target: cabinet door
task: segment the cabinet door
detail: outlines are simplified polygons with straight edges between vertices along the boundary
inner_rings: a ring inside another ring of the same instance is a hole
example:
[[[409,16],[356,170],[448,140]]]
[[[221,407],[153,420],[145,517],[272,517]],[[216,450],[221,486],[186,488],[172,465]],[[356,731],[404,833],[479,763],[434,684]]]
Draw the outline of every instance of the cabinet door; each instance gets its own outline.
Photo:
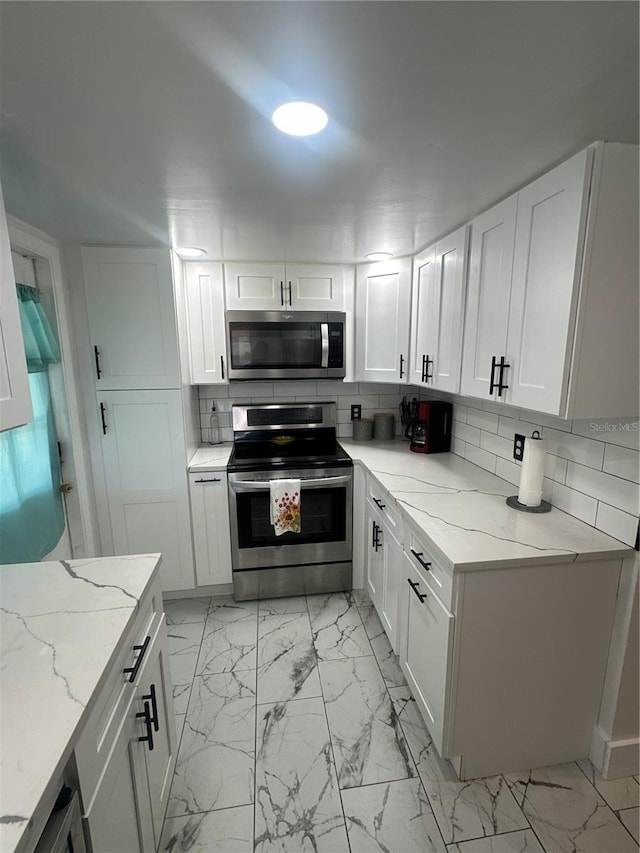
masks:
[[[360,380],[398,383],[408,381],[408,346],[411,280],[411,262],[408,258],[395,261],[364,265],[358,269],[356,297],[356,378]]]
[[[366,554],[366,587],[370,597],[379,613],[381,609],[383,590],[383,574],[384,570],[382,546],[382,529],[378,517],[368,507],[367,518],[367,528],[368,544]]]
[[[401,665],[423,717],[439,753],[443,754],[446,716],[447,712],[446,701],[453,636],[454,617],[444,606],[405,554],[404,564],[405,591],[403,595],[406,606],[405,636],[401,653]]]
[[[140,720],[136,717],[137,703],[133,695],[119,733],[104,769],[101,781],[91,802],[85,805],[84,817],[88,828],[93,853],[150,853],[156,849],[155,844],[143,745],[137,739],[145,734]]]
[[[82,260],[91,344],[95,351],[86,356],[93,360],[97,389],[152,389],[180,387],[177,336],[170,259],[168,251],[159,249],[82,248]]]
[[[499,358],[506,353],[506,345],[512,270],[517,200],[515,194],[478,217],[471,224],[471,244],[470,251],[461,389],[462,395],[489,398],[492,357]],[[504,399],[493,394],[496,400]]]
[[[435,254],[435,284],[437,309],[428,319],[429,338],[433,341],[433,365],[429,372],[428,385],[440,390],[457,393],[459,389],[461,364],[463,323],[466,285],[466,266],[468,243],[468,227],[464,226],[437,244]]]
[[[385,524],[382,531],[383,543],[383,585],[379,615],[388,638],[395,652],[398,652],[398,621],[399,593],[402,570],[403,552],[400,544],[390,531],[389,527]]]
[[[586,149],[519,192],[507,346],[508,369],[506,400],[509,404],[557,415],[564,411],[573,342],[573,333],[583,250],[592,154],[591,150]]]
[[[224,296],[222,265],[218,263],[187,263],[185,267],[191,384],[228,384],[225,365],[226,353],[225,339]]]
[[[288,306],[288,293],[285,295],[285,269],[283,264],[259,264],[225,263],[224,268],[226,307],[230,310],[276,310]]]
[[[23,425],[32,420],[33,415],[32,411],[24,345],[22,336],[14,273],[11,258],[11,253],[1,187],[0,188],[0,431]]]
[[[163,591],[193,589],[194,583],[187,476],[184,464],[184,435],[180,391],[111,391],[98,394],[98,407],[103,406],[105,432],[100,436],[111,526],[108,530],[108,520],[101,518],[101,528],[112,534],[114,554],[162,553],[161,575]]]
[[[155,850],[159,845],[163,820],[167,805],[176,761],[177,743],[173,705],[173,697],[169,666],[169,654],[165,625],[161,624],[157,633],[148,650],[143,668],[140,674],[137,697],[137,713],[144,713],[146,704],[151,715],[150,729],[153,740],[153,751],[148,741],[143,743],[149,796],[155,839]],[[141,720],[145,726],[145,718]],[[145,730],[144,737],[149,733]]]
[[[288,304],[293,310],[330,311],[342,311],[344,307],[344,274],[342,266],[306,265],[293,265],[287,264],[285,270],[285,295],[288,295]]]
[[[427,365],[427,358],[433,359],[432,332],[432,325],[429,320],[437,313],[437,300],[435,268],[435,246],[417,256],[414,260],[412,291],[411,326],[411,357],[409,379],[409,383],[426,387]]]
[[[189,475],[191,507],[196,579],[198,585],[223,584],[232,582],[229,509],[227,479],[226,472],[208,472]]]

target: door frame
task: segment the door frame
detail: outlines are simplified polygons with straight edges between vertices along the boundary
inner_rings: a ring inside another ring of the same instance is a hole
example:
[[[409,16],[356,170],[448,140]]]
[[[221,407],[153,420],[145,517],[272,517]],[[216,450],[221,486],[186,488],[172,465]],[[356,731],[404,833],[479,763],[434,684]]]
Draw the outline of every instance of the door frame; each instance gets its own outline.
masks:
[[[83,542],[74,542],[72,534],[73,526],[68,525],[73,557],[93,557],[100,553],[89,456],[78,391],[79,385],[75,364],[73,342],[70,330],[70,314],[61,259],[60,244],[53,238],[10,215],[7,218],[10,244],[13,251],[22,252],[47,264],[52,287],[60,349],[62,373],[68,418],[71,448],[75,473],[75,486],[78,496],[78,505]]]

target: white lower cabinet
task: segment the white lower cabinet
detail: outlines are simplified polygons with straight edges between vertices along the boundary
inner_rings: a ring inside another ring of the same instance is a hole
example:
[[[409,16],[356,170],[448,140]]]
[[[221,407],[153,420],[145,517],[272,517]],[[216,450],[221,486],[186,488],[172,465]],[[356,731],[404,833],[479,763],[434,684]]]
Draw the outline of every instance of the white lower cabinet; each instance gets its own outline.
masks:
[[[229,512],[227,477],[226,472],[202,472],[189,474],[192,525],[195,560],[196,581],[198,586],[225,584],[232,583]]]
[[[394,651],[398,651],[398,594],[402,561],[402,546],[397,537],[396,515],[388,497],[385,502],[377,497],[378,504],[374,504],[370,496],[367,502],[367,522],[369,541],[367,557],[367,589]]]

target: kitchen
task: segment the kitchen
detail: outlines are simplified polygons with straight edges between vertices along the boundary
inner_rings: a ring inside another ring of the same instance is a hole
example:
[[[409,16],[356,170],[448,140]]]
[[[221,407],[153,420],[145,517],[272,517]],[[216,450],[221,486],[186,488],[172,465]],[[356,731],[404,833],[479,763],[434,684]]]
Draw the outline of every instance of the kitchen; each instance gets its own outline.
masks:
[[[571,788],[584,794],[619,848],[637,820],[637,291],[625,287],[624,246],[637,237],[637,179],[616,173],[617,154],[637,141],[637,10],[633,4],[2,4],[3,129],[1,176],[15,266],[32,257],[44,305],[57,328],[63,370],[64,474],[75,488],[65,497],[69,547],[51,560],[161,551],[162,602],[154,578],[151,613],[169,616],[168,644],[155,614],[146,635],[164,680],[171,657],[173,688],[183,688],[177,729],[199,712],[195,687],[222,673],[214,663],[214,637],[239,632],[228,606],[215,605],[232,590],[227,464],[234,436],[233,405],[335,404],[335,435],[353,460],[353,588],[358,596],[323,602],[310,594],[302,617],[237,602],[242,630],[254,634],[270,621],[304,622],[318,665],[308,703],[323,689],[337,774],[331,777],[331,809],[352,814],[343,828],[332,823],[326,849],[369,848],[355,837],[357,820],[367,827],[376,794],[421,807],[431,849],[485,850],[493,834],[506,843],[546,844],[509,774],[534,764],[508,766],[507,738],[496,777],[479,749],[476,770],[456,763],[456,741],[471,755],[492,721],[464,717],[469,699],[495,705],[490,689],[473,691],[462,674],[475,665],[464,631],[479,638],[467,598],[509,581],[514,626],[537,611],[517,604],[520,583],[536,565],[557,567],[557,621],[545,616],[545,643],[554,646],[560,672],[580,658],[580,650],[595,664],[553,688],[566,728],[548,726],[536,741],[539,756],[557,737],[555,762],[562,767],[571,719],[590,729],[588,748],[570,758],[591,759],[605,777],[625,779],[623,800],[608,801],[607,781],[574,767]],[[402,594],[384,579],[412,551],[433,556],[431,569],[417,568],[421,595],[433,584],[453,638],[460,696],[453,689],[452,656],[438,676],[445,685],[445,723],[416,738],[403,728],[406,768],[348,780],[339,745],[339,667],[323,640],[334,618],[354,634],[354,650],[340,661],[382,671],[386,708],[407,699],[406,614],[397,605],[418,602],[402,575]],[[345,378],[230,380],[226,311],[290,309],[345,313]],[[554,248],[536,255],[557,258],[573,239],[573,265],[584,240],[588,258],[568,288],[542,283],[520,316],[515,282],[522,234],[516,214],[571,166],[578,194],[571,237],[565,216],[543,234]],[[453,403],[452,454],[412,455],[402,438],[398,407],[404,397]],[[483,315],[477,234],[511,233],[516,255],[488,309],[507,341],[473,344],[473,317]],[[165,777],[142,849],[158,849],[162,820],[169,800],[168,825],[199,815],[215,836],[217,817],[252,823],[259,765],[227,807],[178,806]],[[554,506],[548,516],[526,517],[502,506],[517,491],[521,468],[513,459],[514,434],[530,437],[537,428],[548,447],[542,497]],[[301,94],[325,104],[332,118],[323,133],[306,139],[287,139],[269,124],[272,102]],[[452,282],[441,349],[454,367],[441,371],[421,320],[420,286],[439,262]],[[500,779],[500,820],[482,820],[491,785],[420,773],[419,752],[431,736],[462,779]],[[394,413],[397,442],[353,442],[352,406],[360,407],[361,420]],[[528,677],[520,681],[523,695],[532,695],[555,654],[546,644],[537,665],[533,634],[522,640]],[[514,365],[538,360],[551,377],[541,399],[526,398]],[[447,797],[465,791],[478,800],[447,825]],[[566,597],[588,571],[579,603],[592,632],[583,628]],[[257,703],[279,702],[278,677],[259,685]],[[166,770],[197,744],[167,744]],[[196,246],[207,252],[201,260],[182,261],[168,249]],[[222,446],[207,446],[212,405],[215,403]],[[622,227],[606,225],[615,203],[631,207]],[[268,824],[256,849],[282,849]],[[508,331],[525,319],[516,359]],[[372,525],[382,545],[369,554]],[[386,261],[369,261],[372,251],[390,254]],[[260,670],[255,663],[231,669],[240,673]],[[489,353],[477,371],[471,356]],[[599,138],[628,144],[591,146]],[[498,572],[500,560],[519,571]],[[80,785],[85,810],[92,796]]]

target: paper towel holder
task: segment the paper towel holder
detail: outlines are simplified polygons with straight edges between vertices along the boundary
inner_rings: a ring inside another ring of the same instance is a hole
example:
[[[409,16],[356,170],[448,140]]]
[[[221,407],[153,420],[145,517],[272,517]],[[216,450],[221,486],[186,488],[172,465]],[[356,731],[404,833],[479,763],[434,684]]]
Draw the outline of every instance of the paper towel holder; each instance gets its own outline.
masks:
[[[518,495],[509,496],[506,500],[506,504],[510,507],[522,512],[535,513],[539,514],[544,513],[548,513],[552,508],[550,503],[540,498],[540,503],[534,506],[519,502],[519,498],[522,493],[523,488],[521,479],[520,491]],[[544,460],[544,455],[539,460],[539,464],[540,488],[542,483]],[[533,431],[531,438],[540,440],[540,434],[538,430]],[[542,440],[539,444],[542,445]]]

